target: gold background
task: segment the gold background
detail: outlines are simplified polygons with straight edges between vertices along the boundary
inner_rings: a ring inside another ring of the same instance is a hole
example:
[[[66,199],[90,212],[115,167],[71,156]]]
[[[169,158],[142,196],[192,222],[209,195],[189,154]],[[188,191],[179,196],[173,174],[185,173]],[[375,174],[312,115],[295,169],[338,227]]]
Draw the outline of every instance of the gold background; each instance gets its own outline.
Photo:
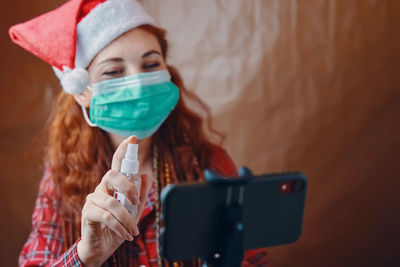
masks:
[[[214,127],[228,135],[224,146],[238,165],[248,165],[256,173],[299,170],[307,174],[309,183],[302,236],[297,243],[268,249],[274,266],[399,266],[400,217],[399,212],[400,132],[400,1],[396,0],[193,0],[143,0],[149,11],[169,33],[171,50],[169,61],[176,65],[183,75],[186,85],[210,105],[214,118]],[[18,254],[30,231],[31,215],[42,170],[41,160],[43,152],[40,139],[51,101],[58,90],[58,82],[48,65],[11,43],[7,33],[9,26],[24,21],[58,6],[63,1],[47,0],[35,1],[15,0],[1,3],[1,60],[0,120],[0,200],[2,204],[0,266],[15,266]]]

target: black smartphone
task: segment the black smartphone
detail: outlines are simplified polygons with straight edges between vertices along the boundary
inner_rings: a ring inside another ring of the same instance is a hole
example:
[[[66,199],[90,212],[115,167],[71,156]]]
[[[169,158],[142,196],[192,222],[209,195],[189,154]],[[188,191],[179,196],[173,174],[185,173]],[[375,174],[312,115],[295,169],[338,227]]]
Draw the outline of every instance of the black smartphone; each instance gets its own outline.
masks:
[[[231,187],[226,183],[197,183],[170,185],[162,190],[161,194],[163,227],[161,232],[160,245],[160,251],[162,256],[169,260],[181,260],[209,256],[219,250],[221,245],[220,238],[223,228],[224,216],[226,208],[232,195]],[[243,242],[243,249],[253,249],[290,243],[296,241],[300,236],[302,227],[303,215],[307,183],[306,177],[302,173],[294,172],[293,173],[269,174],[252,177],[248,183],[244,185],[238,196],[242,202]]]

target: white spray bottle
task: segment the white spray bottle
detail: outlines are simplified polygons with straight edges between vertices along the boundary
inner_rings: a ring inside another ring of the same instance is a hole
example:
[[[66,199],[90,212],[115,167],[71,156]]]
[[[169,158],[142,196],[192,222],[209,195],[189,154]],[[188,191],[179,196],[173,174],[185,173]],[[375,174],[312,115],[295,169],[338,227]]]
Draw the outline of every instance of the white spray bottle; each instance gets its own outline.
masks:
[[[138,193],[140,194],[141,185],[141,181],[140,177],[138,173],[139,169],[138,152],[138,144],[128,144],[127,150],[125,156],[125,157],[122,161],[120,173],[126,177],[134,184],[136,188]],[[137,205],[133,205],[128,201],[124,195],[116,191],[115,190],[114,196],[128,211],[134,218],[137,213],[138,207]]]

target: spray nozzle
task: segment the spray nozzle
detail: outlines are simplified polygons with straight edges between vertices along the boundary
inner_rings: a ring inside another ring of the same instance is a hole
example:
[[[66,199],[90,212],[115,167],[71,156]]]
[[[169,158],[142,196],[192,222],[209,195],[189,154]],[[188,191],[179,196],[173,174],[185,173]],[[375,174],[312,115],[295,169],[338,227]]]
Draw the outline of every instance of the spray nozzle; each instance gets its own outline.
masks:
[[[139,165],[138,158],[138,144],[128,144],[127,150],[124,159],[122,160],[121,169],[121,173],[132,174],[137,174],[138,172]]]
[[[125,155],[125,159],[133,161],[137,161],[138,155],[138,144],[128,144],[127,150]]]

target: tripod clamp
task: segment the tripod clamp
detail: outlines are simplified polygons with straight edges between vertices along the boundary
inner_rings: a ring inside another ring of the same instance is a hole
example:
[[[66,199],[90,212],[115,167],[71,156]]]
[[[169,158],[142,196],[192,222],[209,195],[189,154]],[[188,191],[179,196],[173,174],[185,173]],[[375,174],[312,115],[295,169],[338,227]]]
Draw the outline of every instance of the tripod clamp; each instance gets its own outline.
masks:
[[[211,170],[209,169],[205,170],[204,175],[207,182],[214,184],[220,184],[227,185],[226,198],[226,206],[224,210],[221,227],[221,235],[219,240],[220,246],[220,251],[216,251],[214,254],[207,257],[205,261],[214,267],[240,267],[244,256],[243,239],[243,232],[244,230],[242,216],[242,210],[243,206],[245,185],[252,179],[252,173],[248,167],[241,167],[239,171],[240,178],[226,178],[220,176]]]

